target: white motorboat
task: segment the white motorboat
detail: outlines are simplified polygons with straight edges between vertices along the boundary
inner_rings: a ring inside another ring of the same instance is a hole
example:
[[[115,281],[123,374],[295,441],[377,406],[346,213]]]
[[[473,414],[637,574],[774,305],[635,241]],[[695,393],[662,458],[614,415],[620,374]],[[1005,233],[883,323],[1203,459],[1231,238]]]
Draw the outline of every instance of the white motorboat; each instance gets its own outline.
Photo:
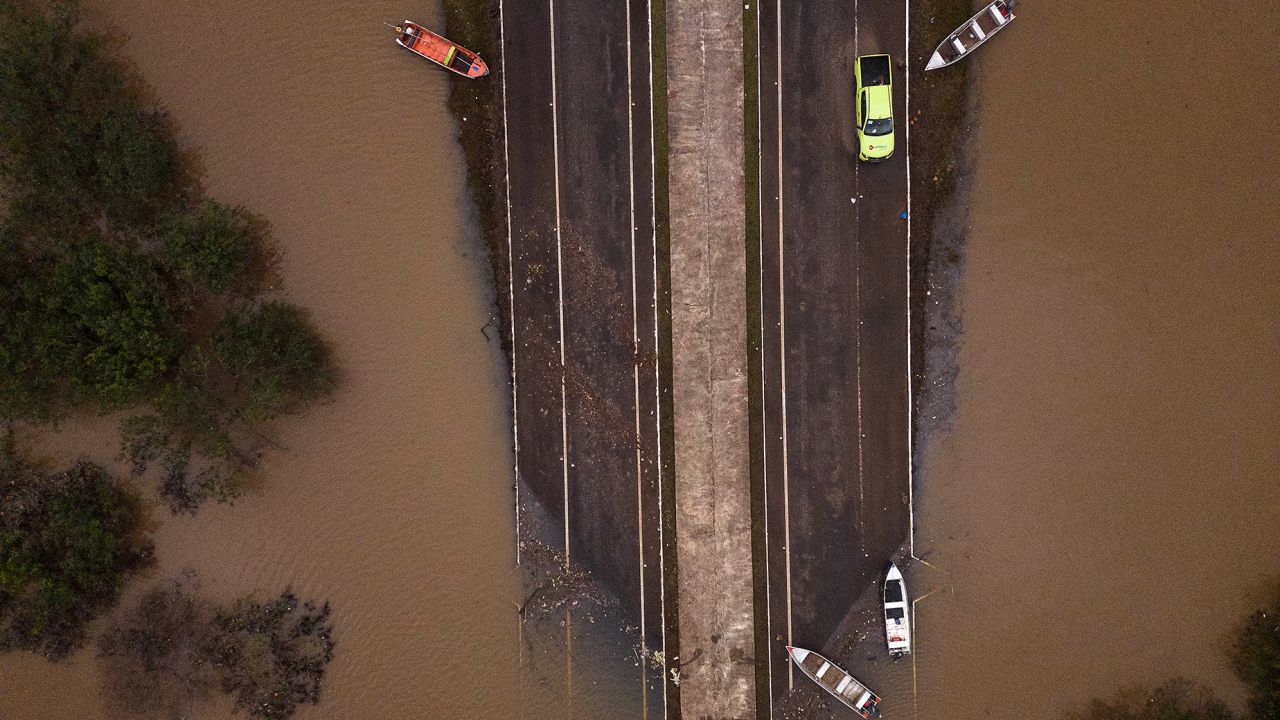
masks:
[[[884,585],[883,600],[886,634],[889,653],[897,659],[911,652],[912,643],[910,619],[910,604],[903,576],[895,565],[891,563],[887,573]]]

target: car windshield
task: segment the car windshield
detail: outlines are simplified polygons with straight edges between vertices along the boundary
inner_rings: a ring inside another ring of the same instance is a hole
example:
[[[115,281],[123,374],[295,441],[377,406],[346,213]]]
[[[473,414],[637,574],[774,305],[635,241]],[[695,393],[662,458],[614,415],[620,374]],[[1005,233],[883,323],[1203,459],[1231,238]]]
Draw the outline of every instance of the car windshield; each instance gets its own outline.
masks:
[[[893,131],[892,118],[885,118],[883,119],[876,119],[868,120],[864,129],[865,134],[871,136],[877,136],[888,135]]]

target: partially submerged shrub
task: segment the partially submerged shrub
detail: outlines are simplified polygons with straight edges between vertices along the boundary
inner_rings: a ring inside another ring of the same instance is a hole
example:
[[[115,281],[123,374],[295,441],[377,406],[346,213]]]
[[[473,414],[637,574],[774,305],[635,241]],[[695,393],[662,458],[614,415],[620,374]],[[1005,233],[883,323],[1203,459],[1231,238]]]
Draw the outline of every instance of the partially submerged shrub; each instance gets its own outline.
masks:
[[[109,699],[121,710],[133,716],[172,718],[187,717],[193,706],[210,695],[218,679],[207,655],[210,639],[212,611],[207,602],[194,593],[194,575],[187,575],[168,583],[157,586],[145,593],[133,607],[117,616],[114,622],[98,639],[99,655],[107,661],[102,664]]]
[[[101,468],[84,462],[60,473],[44,473],[10,454],[0,461],[0,650],[31,650],[54,660],[64,658],[83,643],[87,623],[115,602],[126,580],[150,562],[153,548],[143,532],[144,511],[132,495]]]
[[[262,720],[286,720],[301,704],[318,703],[324,671],[333,656],[329,607],[302,601],[287,590],[268,603],[244,597],[229,607],[217,607],[199,595],[191,574],[152,589],[132,609],[120,615],[98,643],[113,704],[146,716],[184,717],[191,707],[217,689],[230,694],[237,709]]]
[[[1280,584],[1272,588],[1271,596],[1266,605],[1250,615],[1239,631],[1233,649],[1233,667],[1237,675],[1250,690],[1249,707],[1253,717],[1262,720],[1280,720]]]
[[[1173,679],[1156,688],[1136,688],[1123,691],[1110,701],[1092,700],[1086,711],[1069,715],[1070,720],[1235,720],[1235,716],[1225,704],[1210,690],[1181,679]]]
[[[264,603],[249,599],[241,600],[232,608],[219,611],[214,620],[214,642],[211,649],[214,662],[221,672],[222,690],[234,696],[236,707],[264,720],[283,720],[291,716],[299,704],[318,702],[324,670],[333,657],[332,627],[329,623],[330,606],[326,603],[319,607],[310,602],[303,602],[287,590],[274,600]]]

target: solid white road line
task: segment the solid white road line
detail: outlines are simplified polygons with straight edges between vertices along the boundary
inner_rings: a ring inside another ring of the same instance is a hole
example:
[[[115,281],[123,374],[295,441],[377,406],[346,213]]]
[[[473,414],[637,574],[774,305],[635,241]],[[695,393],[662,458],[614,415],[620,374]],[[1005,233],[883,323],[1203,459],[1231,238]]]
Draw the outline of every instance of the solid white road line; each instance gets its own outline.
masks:
[[[785,274],[784,276],[784,237],[783,132],[782,34],[781,11],[781,0],[776,0],[776,36],[777,118],[778,147],[777,154],[778,210],[779,306],[781,395],[782,425],[781,430],[782,450],[784,517],[784,548],[786,589],[787,645],[793,645],[792,591],[791,580],[789,478],[787,426]],[[788,677],[788,690],[793,687],[793,672],[789,664]]]
[[[512,399],[513,449],[513,473],[515,480],[515,512],[516,564],[521,565],[521,525],[520,492],[518,405],[516,362],[517,358],[514,295],[514,280],[513,245],[511,214],[511,192],[509,170],[509,152],[506,90],[505,37],[505,21],[503,1],[499,1],[501,82],[502,94],[504,176],[505,183],[506,221],[508,252],[510,344]]]
[[[632,359],[633,383],[635,480],[637,509],[637,536],[639,591],[639,624],[640,632],[642,696],[642,717],[648,719],[648,703],[647,682],[648,673],[646,629],[646,611],[642,456],[640,408],[638,315],[636,248],[635,186],[632,67],[631,0],[625,2],[626,41],[628,173],[630,240],[631,296],[633,355]]]
[[[653,78],[653,34],[652,23],[653,13],[652,0],[647,1],[647,46],[649,91],[650,175],[651,213],[650,218],[653,279],[653,333],[655,358],[654,367],[655,393],[656,478],[658,493],[658,531],[660,582],[659,587],[660,612],[663,620],[662,645],[662,657],[663,717],[667,718],[669,702],[669,688],[666,671],[667,654],[666,637],[665,569],[664,508],[662,417],[658,300],[659,288],[656,212],[656,150]]]
[[[559,178],[558,121],[555,34],[555,0],[549,0],[549,13],[550,45],[553,123],[553,142],[557,266],[557,288],[558,296],[560,373],[562,436],[563,511],[565,552],[564,569],[569,569],[571,559],[569,503],[569,487],[567,433],[566,372],[564,330],[561,217],[561,198]]]
[[[759,294],[758,308],[760,323],[760,390],[761,394],[762,482],[765,500],[763,504],[765,585],[766,597],[765,619],[768,644],[772,645],[772,606],[769,557],[770,549],[769,535],[768,468],[767,375],[764,301],[763,292]],[[763,159],[762,77],[763,73],[761,46],[761,20],[760,9],[757,4],[756,13],[755,40],[757,51],[757,159]],[[757,162],[758,226],[760,234],[758,246],[758,281],[763,289],[764,276],[763,227],[763,197],[761,193],[763,182],[763,163]],[[774,703],[772,661],[774,654],[771,647],[766,656],[770,717]]]
[[[855,370],[857,453],[857,483],[858,501],[855,513],[857,528],[863,525],[865,503],[864,462],[863,440],[865,435],[865,429],[863,416],[861,360],[861,331],[863,322],[861,309],[861,268],[862,248],[859,224],[861,208],[855,203],[854,243],[855,255],[854,261],[855,293]],[[860,43],[858,15],[858,0],[854,0],[854,63],[858,62]],[[855,198],[860,188],[860,172],[861,162],[855,158],[854,188]],[[865,556],[865,537],[859,534],[861,548]]]
[[[911,209],[910,129],[912,122],[910,112],[910,0],[904,0],[904,55],[906,60],[905,81],[905,112],[906,196],[907,221],[906,273],[907,357],[906,389],[907,401],[907,447],[909,522],[909,545],[911,558],[916,558],[914,547],[914,530],[915,526],[913,461],[914,441],[913,433],[912,358],[911,275],[911,232],[913,220]]]

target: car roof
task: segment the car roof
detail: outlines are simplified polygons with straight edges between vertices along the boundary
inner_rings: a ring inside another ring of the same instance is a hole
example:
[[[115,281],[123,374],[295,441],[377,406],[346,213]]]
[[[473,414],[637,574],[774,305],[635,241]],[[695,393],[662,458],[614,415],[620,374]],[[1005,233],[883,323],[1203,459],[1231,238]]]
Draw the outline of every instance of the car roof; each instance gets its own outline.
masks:
[[[868,97],[867,95],[868,103],[867,114],[869,118],[878,119],[892,117],[891,95],[888,86],[874,86],[867,89]]]

